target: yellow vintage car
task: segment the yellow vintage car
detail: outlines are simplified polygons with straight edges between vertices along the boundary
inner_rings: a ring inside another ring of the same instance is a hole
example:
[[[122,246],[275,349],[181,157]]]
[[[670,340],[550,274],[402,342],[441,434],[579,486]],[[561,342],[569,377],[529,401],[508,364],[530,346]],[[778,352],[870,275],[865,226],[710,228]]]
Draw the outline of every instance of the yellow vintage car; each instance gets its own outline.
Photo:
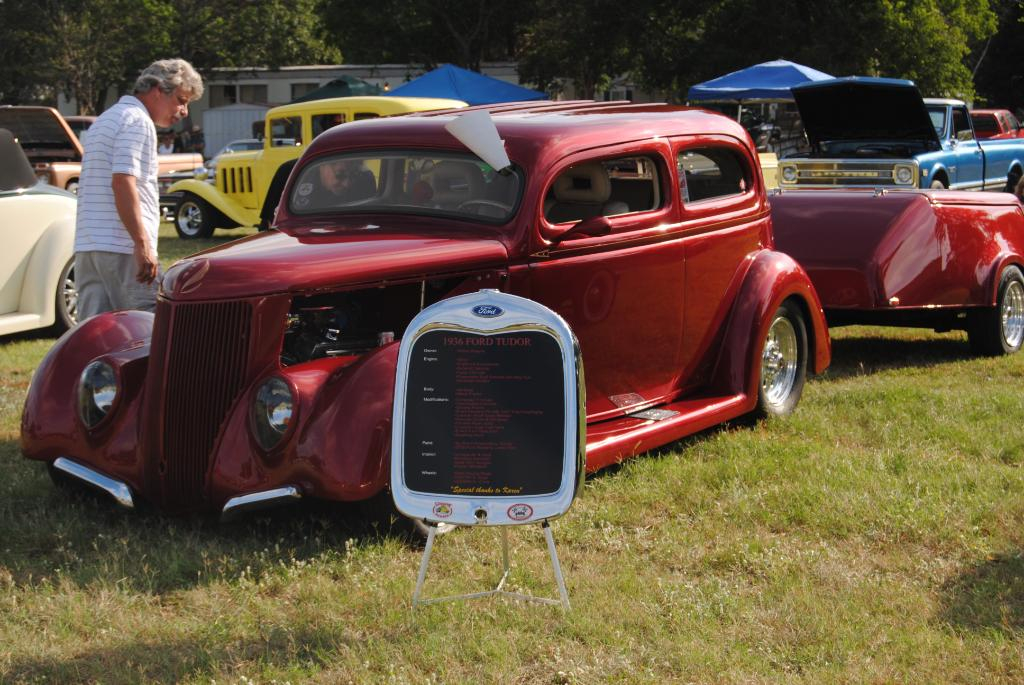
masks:
[[[215,179],[212,184],[200,179],[189,179],[176,182],[168,189],[168,193],[181,193],[175,209],[174,224],[178,235],[185,239],[210,237],[215,228],[231,228],[237,226],[259,226],[263,229],[269,226],[280,195],[292,167],[310,141],[325,130],[339,124],[365,119],[411,112],[466,107],[466,102],[450,99],[409,97],[363,96],[324,99],[284,105],[269,109],[264,124],[264,144],[261,150],[221,154],[217,162]]]

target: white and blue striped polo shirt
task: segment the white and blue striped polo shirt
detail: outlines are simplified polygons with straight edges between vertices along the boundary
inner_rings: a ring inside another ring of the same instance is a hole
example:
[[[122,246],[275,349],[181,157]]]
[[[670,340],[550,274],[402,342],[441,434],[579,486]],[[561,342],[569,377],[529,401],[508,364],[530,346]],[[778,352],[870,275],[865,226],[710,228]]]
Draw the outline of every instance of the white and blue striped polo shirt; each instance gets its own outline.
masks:
[[[113,172],[135,175],[144,227],[151,238],[152,247],[156,250],[160,214],[159,209],[157,141],[155,125],[142,102],[134,96],[125,95],[91,125],[85,145],[78,194],[75,246],[75,252],[96,251],[133,254],[134,244],[117,213],[111,184]]]

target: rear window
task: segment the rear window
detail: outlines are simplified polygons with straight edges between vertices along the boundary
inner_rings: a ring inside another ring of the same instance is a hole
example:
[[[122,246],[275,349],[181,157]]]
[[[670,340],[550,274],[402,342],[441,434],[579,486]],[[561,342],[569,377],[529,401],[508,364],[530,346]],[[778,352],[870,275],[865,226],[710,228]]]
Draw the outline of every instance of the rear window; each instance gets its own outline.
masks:
[[[289,202],[290,211],[296,214],[376,212],[448,216],[491,223],[504,223],[513,217],[523,185],[521,172],[515,168],[500,174],[475,156],[446,153],[425,153],[421,151],[390,151],[386,152],[340,154],[319,159],[305,166],[292,186]]]
[[[677,164],[680,187],[680,196],[684,204],[745,193],[751,186],[751,172],[744,158],[733,149],[722,147],[702,147],[685,150],[677,156]]]

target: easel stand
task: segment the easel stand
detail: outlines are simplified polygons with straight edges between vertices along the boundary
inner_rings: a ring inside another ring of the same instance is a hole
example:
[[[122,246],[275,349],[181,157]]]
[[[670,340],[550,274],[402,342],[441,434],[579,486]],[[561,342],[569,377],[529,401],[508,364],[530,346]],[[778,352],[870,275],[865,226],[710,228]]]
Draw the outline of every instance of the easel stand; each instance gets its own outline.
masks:
[[[491,590],[466,594],[424,599],[420,598],[437,530],[437,524],[429,524],[428,536],[421,563],[412,602],[413,607],[455,600],[463,600],[479,598],[495,595],[502,595],[521,600],[557,606],[561,605],[564,611],[570,609],[569,599],[549,523],[546,519],[542,524],[555,578],[559,591],[560,599],[536,597],[503,589],[510,571],[508,536],[508,526],[502,526],[502,544],[503,574],[496,587]]]

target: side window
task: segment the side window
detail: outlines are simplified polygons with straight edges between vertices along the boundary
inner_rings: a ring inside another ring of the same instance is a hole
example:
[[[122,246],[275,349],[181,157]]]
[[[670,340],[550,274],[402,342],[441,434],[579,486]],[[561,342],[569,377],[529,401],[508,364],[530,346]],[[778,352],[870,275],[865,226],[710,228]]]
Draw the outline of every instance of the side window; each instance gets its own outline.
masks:
[[[684,204],[745,193],[751,186],[752,173],[745,158],[733,149],[725,147],[699,147],[682,151],[677,157],[680,197]]]
[[[328,114],[321,114],[312,116],[311,122],[312,136],[316,137],[328,129],[334,126],[345,122],[345,115],[341,113],[330,113]]]
[[[356,121],[368,119],[379,118],[379,114],[372,112],[357,112],[354,116],[354,121]]]
[[[302,138],[301,117],[283,117],[285,118],[274,119],[270,121],[271,131],[271,146],[275,147],[297,145],[302,145]],[[284,142],[287,138],[288,142]]]
[[[661,195],[658,168],[653,159],[646,157],[623,157],[577,163],[561,172],[549,188],[544,201],[544,217],[552,223],[574,222],[600,215],[608,217],[653,210],[663,206]]]
[[[966,110],[959,108],[954,108],[953,115],[954,137],[960,141],[966,141],[973,140],[974,136]]]

